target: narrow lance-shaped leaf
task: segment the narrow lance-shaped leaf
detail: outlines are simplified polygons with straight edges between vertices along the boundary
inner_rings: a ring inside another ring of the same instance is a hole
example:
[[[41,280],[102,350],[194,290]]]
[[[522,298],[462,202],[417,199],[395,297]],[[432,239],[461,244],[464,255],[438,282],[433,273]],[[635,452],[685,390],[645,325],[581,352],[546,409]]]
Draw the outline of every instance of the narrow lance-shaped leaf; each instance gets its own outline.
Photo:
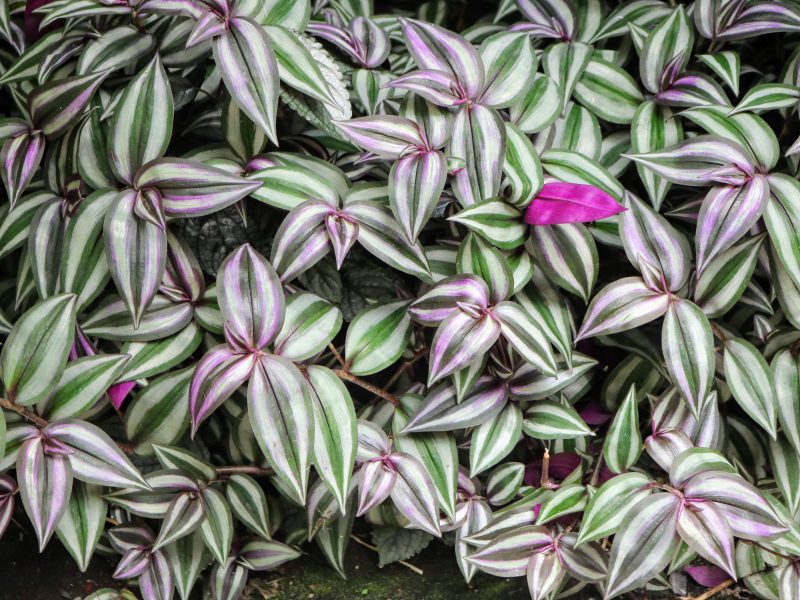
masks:
[[[768,365],[761,353],[752,344],[741,338],[725,339],[724,346],[724,370],[726,381],[735,399],[750,417],[763,428],[774,440],[777,432],[776,389],[773,385],[773,379]]]
[[[5,140],[0,151],[0,159],[2,166],[1,177],[9,198],[10,208],[14,208],[37,170],[44,154],[45,138],[44,133],[23,131],[17,135]]]
[[[349,370],[356,375],[368,375],[382,370],[395,362],[406,349],[411,331],[411,319],[408,313],[408,302],[403,300],[372,305],[359,312],[348,327],[345,343],[345,358],[349,365]]]
[[[33,123],[47,138],[55,138],[65,133],[87,106],[95,93],[108,74],[108,71],[82,75],[61,79],[55,79],[33,89],[28,96],[28,109]]]
[[[606,466],[615,473],[620,473],[628,470],[638,459],[642,449],[642,440],[639,425],[637,397],[635,386],[632,386],[622,404],[618,409],[607,434],[603,449]]]
[[[389,179],[389,191],[390,205],[408,240],[412,243],[416,242],[418,235],[427,222],[434,210],[444,187],[447,172],[446,159],[441,151],[430,150],[402,157],[393,165]]]

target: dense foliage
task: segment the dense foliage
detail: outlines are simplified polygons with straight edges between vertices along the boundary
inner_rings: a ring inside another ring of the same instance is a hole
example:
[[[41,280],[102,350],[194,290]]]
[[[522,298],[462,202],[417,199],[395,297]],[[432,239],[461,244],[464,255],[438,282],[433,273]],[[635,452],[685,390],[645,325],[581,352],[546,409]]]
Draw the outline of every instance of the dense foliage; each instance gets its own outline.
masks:
[[[302,545],[314,542],[337,574],[345,576],[350,532],[371,533],[382,563],[406,558],[438,537],[448,544],[467,583],[480,571],[502,577],[526,577],[533,600],[568,596],[590,586],[609,599],[640,588],[684,592],[688,575],[707,587],[737,579],[764,600],[800,598],[800,133],[800,4],[792,0],[699,0],[685,4],[655,0],[504,0],[495,4],[441,0],[373,7],[369,0],[0,0],[0,166],[6,197],[0,209],[0,372],[0,533],[25,512],[43,549],[55,535],[84,571],[95,553],[112,556],[122,591],[98,590],[91,599],[239,598],[251,571],[265,571],[300,557]]]

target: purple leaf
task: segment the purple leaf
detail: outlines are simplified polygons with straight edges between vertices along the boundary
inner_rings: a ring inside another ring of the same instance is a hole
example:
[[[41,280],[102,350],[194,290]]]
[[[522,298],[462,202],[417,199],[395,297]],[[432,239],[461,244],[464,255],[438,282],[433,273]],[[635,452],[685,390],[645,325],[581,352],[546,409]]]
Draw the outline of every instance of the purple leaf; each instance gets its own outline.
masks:
[[[135,387],[136,383],[135,381],[128,381],[115,384],[108,388],[107,393],[112,404],[117,409],[121,408],[121,407],[131,390]]]
[[[729,579],[728,574],[720,568],[715,566],[700,565],[686,566],[683,570],[690,575],[692,579],[700,585],[709,588],[714,587]]]
[[[462,104],[468,100],[466,92],[458,81],[449,71],[426,69],[414,71],[396,78],[389,82],[385,87],[406,90],[414,93],[424,98],[437,106],[452,107]]]
[[[611,195],[596,187],[590,185],[560,182],[550,182],[544,184],[542,188],[527,207],[524,217],[525,222],[532,225],[544,225],[568,223],[582,223],[604,219],[627,210],[619,204]]]

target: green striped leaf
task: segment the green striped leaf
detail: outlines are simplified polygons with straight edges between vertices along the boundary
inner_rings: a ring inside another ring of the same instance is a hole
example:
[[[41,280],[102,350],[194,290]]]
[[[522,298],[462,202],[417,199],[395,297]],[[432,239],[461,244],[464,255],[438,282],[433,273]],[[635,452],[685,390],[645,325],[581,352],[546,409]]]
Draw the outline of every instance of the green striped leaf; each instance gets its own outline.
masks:
[[[203,540],[198,531],[194,533],[183,537],[166,547],[166,552],[173,569],[175,587],[181,600],[188,600],[201,571],[208,565],[209,557]]]
[[[617,179],[595,161],[580,153],[564,150],[548,150],[541,155],[542,165],[546,173],[559,180],[571,183],[578,183],[590,185],[601,189],[619,201],[623,198],[624,189]]]
[[[724,339],[724,372],[727,383],[735,399],[745,412],[774,439],[777,431],[776,391],[768,364],[760,352],[749,342],[740,338]]]
[[[102,487],[81,482],[74,483],[68,506],[64,514],[60,519],[56,528],[56,535],[75,561],[81,573],[86,571],[105,527],[105,519],[107,511],[107,505],[102,496]]]
[[[7,398],[23,406],[35,404],[47,396],[60,379],[65,367],[75,329],[76,297],[70,294],[62,294],[39,302],[16,321],[0,353],[0,365]]]
[[[274,342],[274,353],[296,362],[307,360],[319,354],[336,335],[340,330],[343,319],[341,311],[330,303],[315,295],[307,292],[299,292],[288,296],[286,303],[286,313],[282,327]]]
[[[487,499],[492,505],[499,506],[510,503],[517,495],[523,482],[525,467],[524,463],[514,462],[509,462],[501,465],[492,471],[487,478],[486,483],[486,495]]]
[[[578,544],[594,541],[613,535],[627,519],[633,507],[651,493],[650,482],[645,475],[638,473],[627,473],[613,477],[605,482],[591,497],[585,509],[578,537]]]
[[[265,494],[261,486],[251,477],[241,474],[234,474],[227,480],[226,495],[233,515],[249,529],[265,540],[270,538],[269,512]]]
[[[156,40],[151,34],[143,32],[131,26],[124,25],[107,30],[103,35],[87,44],[81,53],[76,69],[76,74],[81,75],[89,73],[120,69],[147,55],[155,48]]]
[[[639,458],[642,448],[642,438],[639,427],[638,401],[635,387],[632,386],[616,413],[607,433],[603,448],[603,455],[607,466],[613,473],[621,473],[628,470]]]
[[[493,312],[494,318],[499,322],[501,334],[514,348],[521,357],[546,375],[556,375],[557,370],[556,359],[549,342],[548,336],[535,320],[518,303],[511,301],[504,301],[495,305]]]
[[[569,365],[572,361],[572,326],[568,307],[563,299],[539,269],[535,269],[533,273],[531,280],[523,289],[515,294],[514,299],[538,325]]]
[[[420,461],[431,477],[439,505],[449,518],[456,518],[456,496],[459,464],[455,439],[451,434],[443,432],[419,433],[402,433],[410,419],[410,416],[416,413],[421,403],[421,398],[413,394],[405,394],[401,399],[401,405],[395,409],[392,424],[392,431],[395,445],[398,451],[408,454]]]
[[[644,97],[632,77],[618,66],[593,56],[588,63],[574,89],[574,97],[589,110],[605,121],[621,124],[629,124],[633,119],[639,105],[644,101]]]
[[[677,72],[683,71],[690,58],[694,39],[694,28],[689,16],[683,6],[673,9],[671,14],[654,28],[648,35],[640,53],[640,78],[645,88],[652,93],[658,93],[663,88],[662,76],[664,72],[677,59]]]
[[[537,153],[532,143],[526,134],[516,125],[506,122],[506,144],[505,159],[503,165],[503,172],[506,178],[503,185],[508,187],[503,190],[505,200],[511,205],[521,209],[527,206],[543,185],[543,176],[541,164]]]
[[[497,196],[501,181],[503,157],[505,152],[505,137],[506,131],[502,120],[496,110],[476,104],[468,105],[464,104],[457,112],[453,124],[452,136],[446,154],[465,160],[465,167],[456,174],[452,181],[452,190],[463,207]]]
[[[526,362],[517,369],[509,383],[509,394],[514,399],[523,401],[542,400],[554,395],[591,374],[591,370],[597,365],[597,361],[589,357],[576,352],[574,354],[571,367],[565,362],[559,362],[557,377],[546,376]]]
[[[582,511],[585,507],[587,503],[586,487],[578,484],[563,485],[549,497],[542,502],[540,511],[536,521],[536,525],[542,525],[562,516]]]
[[[560,439],[570,439],[593,434],[589,428],[574,409],[565,403],[553,401],[540,401],[532,404],[526,412],[522,427],[523,432],[530,437],[543,440]]]
[[[254,172],[247,178],[261,182],[261,187],[251,193],[252,197],[274,207],[289,211],[310,199],[323,199],[328,205],[336,206],[338,202],[337,191],[325,174],[316,172],[302,165],[279,165]]]
[[[175,443],[187,429],[189,421],[188,402],[189,385],[195,368],[193,366],[168,373],[151,382],[133,399],[125,412],[124,421],[126,436],[135,446],[137,454],[148,455],[153,453],[152,444],[167,445]]]
[[[3,207],[0,219],[0,257],[5,257],[25,243],[28,237],[31,223],[34,216],[42,206],[58,201],[58,197],[48,191],[38,191],[25,196],[11,209],[7,206]]]
[[[785,504],[794,515],[800,508],[800,456],[795,451],[784,435],[778,435],[776,439],[769,441],[769,462],[776,484]]]
[[[524,243],[528,233],[528,227],[523,223],[520,211],[510,204],[496,199],[490,199],[470,205],[449,219],[467,227],[498,248],[507,249],[513,249]]]
[[[697,59],[704,64],[725,83],[735,96],[739,96],[739,85],[740,65],[741,61],[738,53],[731,51],[716,52],[718,53],[697,55]]]
[[[763,112],[796,106],[800,97],[800,90],[797,86],[778,83],[766,83],[756,85],[748,90],[735,108],[729,113],[731,115],[743,112]]]
[[[517,404],[508,402],[498,414],[480,425],[473,430],[470,442],[470,476],[475,477],[506,458],[520,440],[522,432],[522,412]]]
[[[310,386],[310,395],[314,418],[313,463],[319,475],[325,482],[339,503],[341,511],[345,512],[351,475],[354,467],[357,442],[356,416],[350,394],[340,379],[329,368],[313,365],[307,368],[306,377]]]
[[[173,114],[173,97],[169,81],[157,54],[150,63],[128,84],[115,108],[111,123],[109,150],[110,165],[116,176],[125,183],[131,184],[138,169],[150,161],[163,156],[169,143],[172,134]]]
[[[686,300],[678,299],[670,302],[666,311],[662,333],[662,349],[670,378],[691,410],[693,414],[698,415],[703,404],[711,389],[714,376],[714,348],[712,331],[708,319],[698,306]]]
[[[205,544],[218,563],[224,564],[230,552],[234,531],[232,514],[225,497],[214,488],[207,487],[202,490],[201,495],[204,508],[205,519],[200,526],[200,532]]]
[[[537,139],[538,151],[545,151],[545,143],[549,141],[549,150],[571,152],[591,161],[597,161],[600,155],[602,138],[599,121],[592,112],[578,104],[569,102],[562,116],[555,121],[551,127],[540,135]]]
[[[588,230],[584,225],[576,223],[532,227],[528,244],[537,266],[541,267],[549,280],[568,292],[576,295],[587,303],[597,278],[599,263],[596,244]]]
[[[59,273],[61,290],[74,293],[78,296],[78,309],[82,310],[92,302],[102,291],[110,277],[102,233],[105,215],[118,195],[113,191],[99,191],[91,194],[82,201],[77,213],[70,218],[65,231]]]
[[[389,177],[389,197],[391,209],[409,242],[414,243],[433,213],[443,191],[447,175],[447,163],[443,153],[436,149],[403,156],[393,164]]]
[[[202,342],[202,332],[195,323],[191,322],[179,332],[154,342],[127,342],[122,344],[120,349],[122,353],[129,354],[131,358],[123,375],[127,380],[135,380],[161,374],[181,363],[187,358],[192,355]]]
[[[383,370],[395,362],[403,353],[408,343],[412,325],[408,311],[409,301],[401,300],[372,305],[359,312],[348,327],[345,345],[345,356],[350,372],[356,375],[367,375]]]
[[[494,303],[506,299],[513,293],[514,285],[514,275],[511,270],[510,261],[499,251],[481,237],[470,232],[464,239],[459,247],[456,262],[456,268],[459,273],[472,274],[477,276],[485,282],[489,290],[489,302]]]
[[[683,131],[680,119],[676,118],[670,108],[658,105],[653,101],[648,101],[641,104],[632,118],[631,127],[631,152],[640,154],[658,151],[673,146],[683,139]],[[646,165],[637,163],[636,167],[649,198],[655,209],[659,211],[662,203],[671,184],[668,180],[658,175]]]
[[[558,87],[561,95],[560,106],[565,107],[583,73],[591,60],[592,50],[591,46],[577,42],[562,42],[550,46],[545,52],[542,58],[542,64],[545,72],[555,83]]]
[[[485,39],[482,43],[479,51],[486,71],[487,79],[487,84],[480,97],[480,103],[495,108],[502,108],[508,106],[525,91],[528,77],[519,75],[536,72],[537,60],[531,46],[529,36],[520,32],[501,32]]]
[[[98,354],[77,359],[68,363],[58,384],[46,400],[39,403],[38,410],[47,420],[79,417],[91,409],[113,383],[117,381],[130,359],[126,354]]]
[[[759,252],[766,236],[763,234],[746,238],[711,259],[701,273],[696,282],[693,298],[695,302],[709,318],[717,318],[727,313],[742,296],[753,275]]]
[[[797,452],[800,456],[800,412],[797,405],[796,398],[800,397],[800,358],[789,349],[783,349],[776,354],[771,363],[772,378],[775,394],[777,413],[783,433]]]
[[[800,182],[793,178],[782,174],[773,174],[769,176],[770,197],[763,216],[769,235],[772,247],[795,287],[800,288]]]
[[[527,134],[537,133],[547,128],[557,119],[561,112],[561,92],[555,81],[546,75],[539,73],[534,74],[527,92],[519,97],[509,108],[509,113],[511,121],[518,129]]]

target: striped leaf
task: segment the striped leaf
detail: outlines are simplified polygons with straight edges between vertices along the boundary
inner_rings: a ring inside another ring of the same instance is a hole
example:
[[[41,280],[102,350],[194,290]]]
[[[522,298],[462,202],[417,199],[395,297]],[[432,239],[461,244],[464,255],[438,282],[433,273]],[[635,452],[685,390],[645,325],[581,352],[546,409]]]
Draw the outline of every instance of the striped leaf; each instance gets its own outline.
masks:
[[[93,96],[108,74],[108,72],[100,72],[60,79],[56,79],[34,88],[28,96],[27,107],[33,123],[46,137],[51,139],[56,138],[65,133],[79,117],[91,100]]]
[[[102,496],[102,487],[78,482],[73,487],[68,506],[58,523],[56,530],[57,536],[77,564],[81,572],[85,572],[104,530],[107,505]]]
[[[481,237],[470,232],[460,244],[456,260],[456,268],[459,273],[474,274],[481,278],[488,286],[489,294],[488,302],[495,303],[507,299],[514,291],[514,276],[511,261],[499,251]],[[464,299],[469,303],[473,304],[478,312],[487,307],[482,300],[476,302],[470,299]]]
[[[330,216],[335,209],[324,201],[310,200],[292,209],[278,229],[272,249],[270,259],[282,281],[290,281],[298,275],[312,267],[328,253],[332,244],[326,225],[330,220]]]
[[[545,52],[542,58],[542,64],[545,72],[556,84],[561,94],[561,108],[565,107],[583,73],[591,60],[592,48],[586,44],[575,42],[562,42],[550,46]]]
[[[782,174],[774,174],[769,176],[769,186],[771,195],[764,211],[764,219],[772,246],[778,259],[789,277],[796,287],[800,288],[800,182],[793,178]]]
[[[140,194],[129,189],[118,194],[115,204],[106,215],[104,225],[106,254],[112,278],[132,318],[134,329],[138,328],[143,314],[155,296],[166,266],[166,234],[161,228],[149,221],[141,218],[137,213],[137,206],[140,201]]]
[[[627,124],[631,123],[640,104],[644,101],[644,97],[632,77],[620,67],[601,59],[591,58],[575,86],[574,91],[574,97],[589,110],[605,121],[621,124]]]
[[[8,196],[11,210],[16,204],[31,181],[42,160],[44,154],[45,138],[44,133],[25,130],[10,138],[5,140],[0,151],[0,162],[2,162],[2,170],[0,174]]]
[[[156,41],[154,36],[140,31],[130,26],[125,25],[107,30],[102,36],[87,44],[81,53],[76,69],[78,75],[94,72],[119,69],[135,62],[143,56],[148,55],[155,47]]]
[[[626,521],[631,513],[631,509],[650,494],[649,479],[640,473],[631,472],[613,477],[606,482],[592,495],[585,509],[578,538],[577,544],[599,540],[614,534]]]
[[[431,347],[428,381],[429,386],[446,376],[466,366],[491,348],[501,334],[501,327],[497,320],[490,314],[475,316],[461,310],[453,313],[444,320],[436,331]]]
[[[506,458],[520,440],[522,431],[522,412],[517,404],[508,402],[500,412],[474,429],[470,441],[470,476],[474,477]]]
[[[363,117],[345,121],[337,122],[338,127],[355,143],[372,153],[384,158],[399,158],[415,151],[429,150],[427,140],[416,122],[404,117],[391,115],[378,115],[371,117]]]
[[[200,489],[178,493],[170,504],[165,514],[157,537],[153,544],[153,550],[157,550],[181,538],[191,534],[201,525],[205,517],[205,504],[201,497]]]
[[[605,18],[602,25],[592,39],[593,43],[608,38],[620,36],[628,33],[628,24],[632,23],[642,27],[649,25],[662,20],[671,14],[670,8],[662,2],[655,0],[634,0],[617,7]]]
[[[491,377],[486,376],[479,379],[469,394],[461,402],[457,402],[455,391],[452,386],[437,386],[429,392],[420,406],[403,430],[402,434],[410,434],[457,430],[477,426],[490,420],[506,406],[507,393],[502,384]]]
[[[532,251],[536,264],[542,268],[548,279],[563,289],[577,296],[586,302],[590,296],[597,278],[598,261],[596,244],[585,226],[578,223],[536,226],[531,229],[528,248]]]
[[[356,199],[346,203],[343,213],[358,223],[358,241],[365,249],[390,266],[401,271],[415,276],[425,281],[430,281],[430,269],[420,242],[410,243],[388,208],[374,201]]]
[[[26,196],[12,209],[3,210],[0,220],[0,257],[4,257],[25,243],[28,237],[31,223],[34,216],[43,205],[59,201],[58,197],[47,191],[33,192]]]
[[[410,455],[402,453],[392,453],[389,458],[392,467],[396,474],[396,478],[391,491],[391,497],[395,506],[402,515],[408,519],[413,527],[427,532],[438,537],[442,535],[439,526],[439,511],[435,488],[432,478],[420,461]]]
[[[800,361],[797,355],[789,349],[783,349],[774,356],[771,365],[772,376],[776,402],[777,414],[784,434],[800,456],[800,412],[794,399],[798,397],[798,392],[800,388]]]
[[[281,165],[264,168],[249,175],[248,179],[259,182],[261,186],[250,193],[252,197],[271,206],[288,211],[311,199],[321,199],[331,206],[337,206],[337,191],[328,179],[325,173],[314,172],[309,167],[298,165]]]
[[[525,91],[528,82],[527,77],[519,75],[535,72],[536,68],[536,57],[532,50],[529,37],[523,33],[517,32],[502,32],[486,38],[481,45],[479,52],[486,71],[486,85],[481,94],[480,101],[484,105],[495,108],[507,107]]]
[[[235,203],[260,187],[260,183],[231,174],[221,169],[192,160],[165,158],[149,162],[145,167],[138,171],[135,177],[135,184],[139,189],[152,187],[158,190],[163,202],[164,215],[183,218],[201,216],[219,211]]]
[[[138,342],[145,342],[161,340],[182,330],[192,321],[192,309],[188,302],[176,303],[161,295],[156,295],[139,322],[136,328],[124,301],[112,296],[84,320],[82,327],[84,333],[104,339]]]
[[[506,139],[505,127],[497,112],[493,109],[478,104],[462,106],[456,114],[453,125],[452,136],[446,154],[465,160],[465,167],[456,174],[452,183],[454,193],[463,207],[497,196],[500,187]]]
[[[125,412],[125,429],[127,438],[136,445],[137,454],[153,454],[152,444],[168,445],[176,442],[186,429],[189,423],[188,400],[189,386],[194,367],[187,368],[168,373],[150,382],[133,400]]]
[[[527,134],[537,133],[545,129],[553,123],[561,113],[561,92],[555,81],[546,75],[537,72],[532,78],[530,85],[525,93],[516,99],[509,109],[511,121],[518,129]]]
[[[511,205],[518,208],[524,208],[541,189],[543,182],[542,169],[538,155],[531,141],[523,131],[512,123],[505,122],[506,142],[505,159],[503,163],[503,172],[505,179],[502,190],[505,200]]]
[[[402,397],[400,406],[395,409],[392,425],[394,441],[397,450],[416,458],[424,467],[430,476],[435,490],[439,506],[449,518],[454,519],[456,514],[456,496],[459,464],[454,436],[444,433],[402,433],[409,421],[409,417],[418,410],[421,399],[415,395],[407,394]]]
[[[561,402],[551,401],[540,401],[532,404],[525,414],[521,430],[527,435],[535,439],[549,440],[554,439],[571,439],[588,435],[593,435],[591,430],[572,407]]]
[[[70,461],[62,454],[45,454],[45,440],[40,437],[35,437],[23,442],[17,457],[16,469],[19,491],[23,506],[36,534],[40,551],[45,547],[67,509],[72,487],[73,475]]]
[[[539,270],[535,270],[530,281],[523,290],[515,294],[514,299],[535,322],[566,361],[571,364],[572,358],[572,327],[568,307],[552,285]]]
[[[629,516],[616,535],[611,549],[606,597],[611,598],[638,587],[650,580],[669,564],[674,552],[678,547],[680,539],[676,529],[680,507],[680,500],[672,494],[659,493],[647,497],[638,502],[629,512]]]
[[[126,354],[99,354],[83,357],[68,363],[58,383],[47,399],[38,406],[40,414],[48,419],[58,419],[80,417],[90,410],[122,373],[131,358]]]
[[[729,114],[735,114],[743,112],[762,112],[792,107],[796,106],[800,97],[800,89],[796,86],[778,83],[766,83],[756,85],[749,89],[742,98],[739,103]]]
[[[760,218],[765,209],[770,198],[769,183],[765,176],[755,176],[740,188],[729,186],[713,188],[704,200],[699,213],[696,235],[697,259],[698,270],[702,271],[710,259],[718,255],[729,248],[752,228]]]
[[[486,488],[487,500],[493,505],[501,505],[508,504],[516,497],[523,482],[525,467],[524,463],[514,462],[509,462],[501,465],[492,471],[489,475],[486,482]]]
[[[668,107],[658,105],[653,101],[646,101],[641,104],[632,118],[631,125],[631,153],[642,154],[662,150],[680,142],[683,136],[683,129],[680,121]],[[669,188],[670,182],[656,174],[653,170],[642,164],[637,164],[637,170],[651,202],[655,209],[659,210]]]
[[[774,439],[777,432],[777,396],[769,366],[760,352],[749,342],[740,338],[733,338],[724,340],[724,372],[726,381],[735,399],[745,412]]]
[[[536,522],[537,525],[542,525],[562,516],[582,511],[585,507],[587,502],[586,491],[586,487],[579,484],[570,484],[561,487],[545,500],[542,503]]]
[[[173,569],[175,587],[181,600],[188,600],[192,590],[201,572],[208,562],[208,555],[201,536],[196,532],[178,540],[169,546],[165,550]]]
[[[401,300],[370,305],[358,313],[348,328],[345,343],[345,358],[352,373],[358,375],[367,375],[383,370],[395,362],[405,350],[411,333],[412,324],[408,309],[409,301]]]
[[[783,435],[779,435],[776,440],[769,440],[769,463],[772,469],[777,487],[786,505],[792,513],[796,514],[800,506],[800,459],[789,442]]]
[[[320,353],[335,336],[341,327],[342,323],[342,314],[340,310],[318,296],[305,292],[298,292],[287,297],[285,319],[282,327],[274,341],[274,353],[296,362],[310,359]]]
[[[713,384],[714,372],[714,350],[713,337],[709,321],[699,307],[687,300],[677,299],[670,302],[666,311],[662,333],[662,349],[670,378],[694,414],[698,414]]]
[[[679,73],[686,65],[690,59],[694,38],[694,29],[689,16],[684,8],[679,6],[649,33],[640,54],[640,63],[639,68],[641,81],[646,89],[655,94],[663,89],[665,72],[669,69]],[[673,77],[667,77],[667,85],[672,82]]]
[[[550,345],[548,337],[544,331],[532,317],[516,302],[504,301],[495,305],[493,311],[494,318],[499,322],[502,337],[510,343],[521,357],[546,375],[556,375],[557,369],[555,356]]]
[[[200,526],[200,532],[205,544],[218,563],[224,564],[231,550],[232,539],[234,534],[233,518],[225,496],[215,489],[210,487],[202,489],[201,496],[204,509],[205,519]]]
[[[391,209],[408,240],[414,243],[435,209],[444,188],[447,172],[446,158],[441,151],[430,150],[405,156],[396,161],[392,167],[389,178],[389,197]]]
[[[215,62],[219,67],[221,76],[229,93],[246,115],[252,119],[267,135],[273,143],[278,144],[275,126],[279,88],[279,71],[276,57],[266,30],[248,18],[242,17],[233,17],[224,34],[214,38],[212,45]]]
[[[591,375],[591,370],[598,364],[595,360],[576,352],[571,367],[565,362],[559,362],[557,377],[546,376],[526,362],[517,369],[509,383],[509,394],[513,399],[525,401],[542,400],[554,395],[568,387]]]
[[[241,474],[234,474],[228,479],[226,487],[226,496],[233,515],[249,529],[262,538],[267,540],[271,538],[270,532],[268,506],[264,492],[260,485],[249,476]]]
[[[351,397],[341,380],[329,368],[313,365],[306,369],[306,375],[310,388],[310,397],[314,418],[313,463],[317,471],[337,500],[343,515],[346,509],[348,491],[350,487],[350,480],[354,465],[357,442],[356,418]]]
[[[44,435],[63,443],[71,449],[68,458],[75,478],[88,483],[110,487],[147,489],[148,485],[138,470],[106,433],[96,426],[86,422],[73,419],[64,419],[50,423],[43,431]]]
[[[742,296],[753,275],[759,252],[766,236],[762,235],[745,238],[711,259],[701,273],[696,282],[693,300],[709,318],[719,317],[727,313]]]
[[[111,168],[119,180],[127,184],[132,184],[137,171],[147,163],[164,155],[171,137],[174,111],[173,96],[167,75],[157,54],[144,69],[127,85],[115,107],[110,127],[109,155]]]
[[[409,311],[417,321],[425,325],[432,326],[441,324],[444,319],[458,310],[460,305],[469,305],[482,309],[488,308],[489,302],[489,291],[486,283],[481,277],[468,273],[446,278],[442,280],[430,290],[421,296],[409,307]]]
[[[59,381],[64,370],[75,330],[76,297],[66,293],[39,302],[16,321],[0,353],[0,363],[6,398],[24,406],[35,404],[46,397]]]
[[[639,426],[639,419],[637,395],[635,386],[632,386],[616,413],[607,433],[603,448],[603,455],[607,466],[613,473],[621,473],[628,470],[638,459],[642,450],[642,439]]]
[[[490,199],[468,206],[449,219],[463,225],[473,231],[498,248],[507,249],[513,249],[523,244],[527,236],[527,227],[523,224],[521,213],[512,205],[502,201]]]
[[[687,281],[690,273],[691,252],[687,239],[664,218],[633,195],[626,191],[623,202],[628,210],[622,214],[620,232],[624,248],[629,261],[641,272],[645,273],[647,269],[643,262],[656,267],[663,281],[666,285],[666,290],[673,291],[681,289]]]
[[[256,364],[251,376],[247,392],[250,423],[259,446],[278,476],[294,493],[301,500],[305,499],[309,468],[312,458],[312,445],[315,437],[314,424],[314,413],[311,406],[306,382],[297,368],[287,359],[265,354]]]
[[[670,299],[667,294],[656,292],[649,288],[640,277],[627,277],[605,286],[594,298],[588,308],[576,340],[601,335],[608,335],[625,331],[641,326],[664,315],[670,304]]]
[[[718,76],[733,93],[737,97],[739,94],[740,56],[736,52],[730,51],[716,52],[718,53],[697,55],[697,59],[707,66],[712,72]]]
[[[542,165],[546,173],[560,181],[577,184],[590,185],[604,192],[619,202],[623,196],[624,188],[614,176],[596,161],[578,152],[567,150],[551,149],[541,153]],[[599,219],[599,214],[594,217]]]
[[[526,525],[501,534],[466,558],[468,562],[473,564],[486,573],[500,577],[517,577],[525,575],[530,558],[535,552],[553,543],[553,538],[548,529],[540,526]]]

